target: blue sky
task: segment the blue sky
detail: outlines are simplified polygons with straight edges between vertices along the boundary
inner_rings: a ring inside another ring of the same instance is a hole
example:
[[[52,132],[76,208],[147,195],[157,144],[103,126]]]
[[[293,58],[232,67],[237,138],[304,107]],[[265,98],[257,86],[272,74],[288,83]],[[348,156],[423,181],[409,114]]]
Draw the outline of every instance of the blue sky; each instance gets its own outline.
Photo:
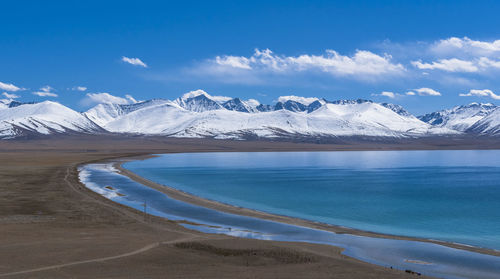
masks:
[[[362,98],[401,104],[415,115],[474,101],[498,103],[500,92],[500,31],[499,1],[174,1],[3,1],[0,5],[2,16],[0,47],[0,98],[14,98],[21,101],[55,100],[78,110],[85,110],[99,100],[125,102],[155,98],[173,99],[191,90],[202,89],[211,94],[257,99],[264,103],[271,103],[282,95],[316,96],[332,100]],[[98,93],[107,93],[117,98]]]

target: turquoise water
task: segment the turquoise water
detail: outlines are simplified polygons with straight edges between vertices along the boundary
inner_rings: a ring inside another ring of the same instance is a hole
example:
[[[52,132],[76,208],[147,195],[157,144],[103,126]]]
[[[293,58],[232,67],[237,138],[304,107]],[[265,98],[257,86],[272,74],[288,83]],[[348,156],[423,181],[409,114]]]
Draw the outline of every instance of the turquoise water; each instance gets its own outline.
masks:
[[[151,159],[126,163],[124,167],[153,181],[203,197],[239,206],[332,224],[389,234],[428,238],[496,249],[500,249],[500,151],[361,151],[355,152],[220,153],[170,154]]]

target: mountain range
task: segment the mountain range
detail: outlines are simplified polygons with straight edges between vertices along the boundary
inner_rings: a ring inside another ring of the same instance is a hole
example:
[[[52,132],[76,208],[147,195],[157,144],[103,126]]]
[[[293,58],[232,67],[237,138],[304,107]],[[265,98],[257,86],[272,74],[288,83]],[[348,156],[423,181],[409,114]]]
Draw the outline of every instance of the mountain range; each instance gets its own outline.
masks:
[[[29,136],[62,134],[96,134],[159,135],[169,137],[177,137],[229,139],[256,139],[263,138],[274,139],[354,137],[403,138],[468,135],[500,137],[500,108],[493,104],[473,103],[416,117],[397,104],[381,103],[361,99],[329,101],[325,99],[290,96],[280,96],[275,104],[267,105],[253,99],[248,100],[219,96],[212,96],[200,89],[185,94],[174,100],[156,99],[123,105],[107,103],[100,104],[84,112],[78,112],[56,102],[48,101],[37,103],[22,103],[14,101],[0,100],[0,139],[9,139]]]

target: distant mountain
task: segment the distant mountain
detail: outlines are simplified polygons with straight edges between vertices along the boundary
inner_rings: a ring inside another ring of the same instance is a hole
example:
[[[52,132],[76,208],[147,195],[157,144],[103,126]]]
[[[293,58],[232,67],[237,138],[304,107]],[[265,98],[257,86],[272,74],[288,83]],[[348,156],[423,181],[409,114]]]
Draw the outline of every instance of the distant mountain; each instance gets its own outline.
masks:
[[[25,103],[13,100],[5,99],[0,99],[0,109],[5,108],[11,108],[19,106],[25,104],[33,104],[36,102],[29,102]]]
[[[468,105],[458,106],[451,109],[444,110],[431,113],[418,117],[419,119],[436,127],[440,127],[447,128],[463,132],[469,129],[473,125],[477,122],[485,117],[497,108],[497,106],[489,103],[485,104],[481,103],[472,103]]]
[[[235,139],[252,139],[259,138],[282,139],[313,139],[347,137],[408,138],[447,135],[476,134],[484,136],[499,136],[499,119],[500,109],[491,104],[472,104],[432,113],[416,118],[399,105],[387,103],[377,103],[365,99],[328,101],[324,99],[293,96],[280,96],[274,105],[262,104],[253,99],[247,100],[221,96],[212,96],[202,90],[196,90],[185,94],[174,100],[156,99],[123,105],[113,104],[99,104],[85,112],[79,113],[58,103],[53,102],[33,103],[29,104],[5,100],[0,100],[0,138],[15,138],[20,136],[76,133],[95,134],[107,133],[149,135],[157,135],[171,137],[201,137]]]
[[[3,109],[8,108],[11,101],[9,100],[0,99],[0,109]]]
[[[109,122],[121,116],[132,112],[141,109],[143,109],[162,104],[167,103],[173,103],[172,101],[160,99],[155,99],[146,101],[133,104],[127,104],[123,105],[115,104],[100,104],[83,113],[85,116],[101,127],[105,125]]]
[[[355,100],[342,100],[330,101],[326,101],[326,103],[329,103],[339,105],[347,105],[358,104],[369,103],[373,103],[373,101],[369,100],[362,99],[359,99]]]
[[[307,110],[307,106],[301,103],[292,100],[288,100],[283,103],[284,102],[279,102],[275,104],[274,110],[283,110],[283,109],[294,112],[300,112],[305,111]]]
[[[176,100],[177,104],[181,107],[187,110],[195,112],[201,112],[214,110],[218,110],[224,107],[219,103],[206,94],[200,94],[193,96],[188,96],[184,95],[184,96]]]
[[[32,104],[20,104],[7,108],[0,109],[0,138],[13,138],[29,134],[43,134],[82,133],[97,133],[105,131],[95,123],[83,115],[60,104],[46,100],[45,102]]]
[[[239,98],[213,97],[203,91],[195,91],[187,94],[173,102],[164,100],[156,105],[144,107],[126,114],[111,113],[103,114],[102,120],[96,119],[97,106],[84,114],[110,132],[173,136],[178,137],[199,137],[232,138],[239,139],[261,137],[269,138],[290,137],[311,137],[360,136],[396,137],[421,136],[446,133],[450,134],[457,133],[450,130],[433,128],[432,126],[422,122],[399,107],[379,104],[366,100],[328,102],[320,99],[307,99],[306,103],[300,103],[300,97],[288,98],[280,98],[274,107],[253,102],[243,101]]]
[[[266,112],[274,110],[272,109],[274,108],[270,105],[267,105],[261,104],[256,107],[257,111],[262,112]]]
[[[386,103],[382,103],[381,105],[389,109],[390,109],[400,115],[408,117],[413,116],[401,106],[396,104]]]
[[[258,111],[257,107],[261,104],[259,102],[255,100],[251,100],[243,101],[239,98],[234,98],[223,103],[222,106],[225,108],[229,110],[242,112],[251,113],[256,112]]]
[[[279,96],[277,102],[279,102],[284,103],[288,101],[291,101],[302,104],[306,106],[307,106],[314,102],[319,101],[320,101],[320,99],[315,97],[303,97],[291,95],[292,96]]]
[[[324,100],[320,101],[321,100],[317,100],[311,103],[307,106],[307,112],[309,113],[314,111],[318,109],[323,106],[326,102]]]
[[[495,109],[486,116],[477,122],[472,125],[466,132],[481,134],[481,135],[500,136],[500,107],[498,107]]]

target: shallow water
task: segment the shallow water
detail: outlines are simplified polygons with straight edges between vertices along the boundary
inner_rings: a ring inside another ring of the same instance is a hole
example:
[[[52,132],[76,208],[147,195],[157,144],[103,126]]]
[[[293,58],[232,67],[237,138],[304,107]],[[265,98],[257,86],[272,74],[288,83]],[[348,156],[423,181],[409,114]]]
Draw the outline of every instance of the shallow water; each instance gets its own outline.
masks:
[[[450,278],[497,278],[500,274],[500,257],[481,254],[455,249],[431,243],[356,236],[347,234],[337,234],[330,232],[285,224],[254,218],[225,213],[189,204],[172,199],[162,193],[138,183],[125,176],[118,174],[111,164],[90,164],[80,168],[80,179],[90,189],[115,201],[137,209],[141,211],[146,200],[148,213],[176,220],[186,220],[209,225],[215,225],[220,227],[184,225],[189,228],[210,233],[220,233],[243,237],[272,240],[291,241],[298,241],[329,244],[346,248],[344,254],[369,262],[385,266],[390,266],[401,269],[410,269],[429,275]],[[417,264],[410,261],[430,263],[431,264]]]
[[[481,151],[370,151],[348,152],[294,152],[169,154],[148,160],[126,163],[124,167],[153,181],[202,197],[247,208],[364,230],[382,233],[440,240],[500,250],[500,151],[496,150]]]

